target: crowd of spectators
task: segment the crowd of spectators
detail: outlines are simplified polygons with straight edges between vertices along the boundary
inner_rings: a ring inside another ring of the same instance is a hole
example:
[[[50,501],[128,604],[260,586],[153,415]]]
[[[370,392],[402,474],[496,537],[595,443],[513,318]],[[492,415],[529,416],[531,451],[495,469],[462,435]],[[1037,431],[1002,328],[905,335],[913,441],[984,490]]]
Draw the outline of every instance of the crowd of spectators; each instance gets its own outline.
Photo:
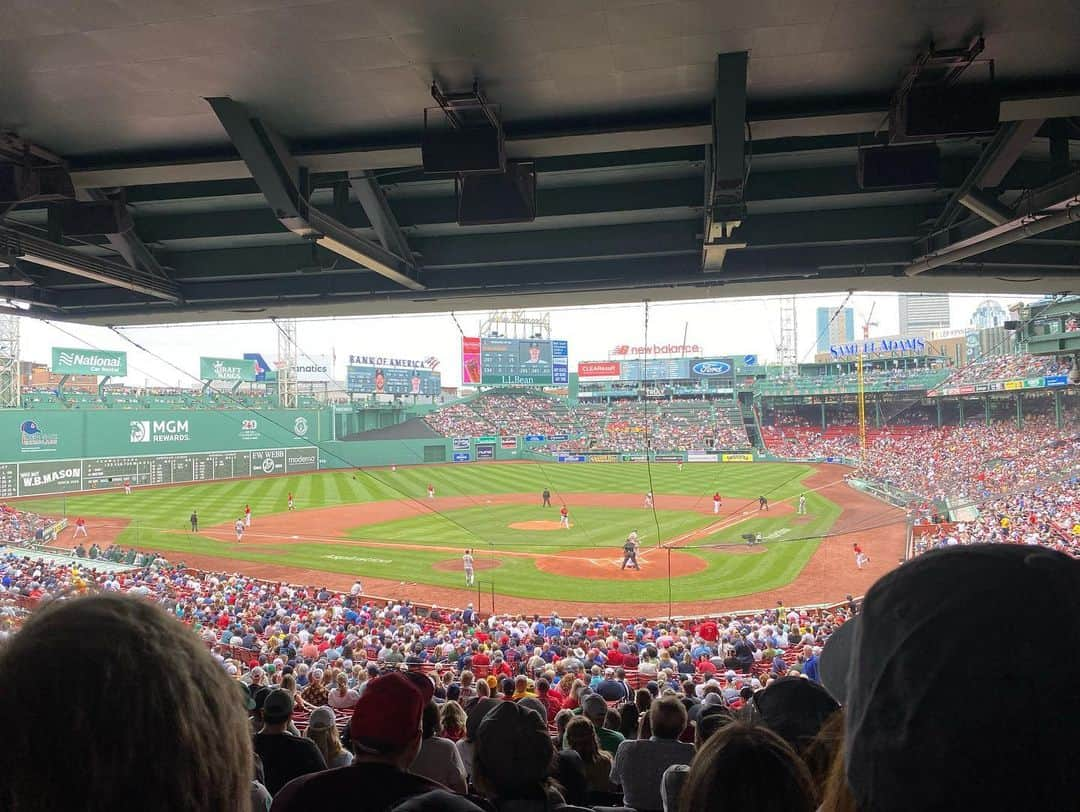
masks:
[[[1017,663],[1037,663],[1080,644],[1072,625],[1046,621],[1080,611],[1080,565],[1069,555],[1012,544],[962,546],[928,553],[880,578],[862,601],[811,612],[785,608],[698,621],[645,622],[583,617],[478,617],[469,610],[423,616],[406,604],[377,605],[360,597],[165,568],[132,575],[122,591],[48,602],[0,645],[0,713],[11,730],[7,746],[0,749],[0,808],[114,810],[138,797],[160,809],[321,810],[343,802],[374,810],[461,810],[465,812],[577,812],[614,806],[644,812],[722,809],[851,810],[1074,808],[1075,723],[1080,705],[1070,669],[1045,668],[1024,701],[995,701],[1016,679]],[[3,558],[2,575],[31,567],[43,602],[70,585],[54,563]],[[971,640],[1009,639],[998,655],[971,656]],[[241,658],[219,648],[223,633],[241,634],[247,652]],[[337,671],[334,683],[347,704],[333,705],[325,671]],[[8,598],[0,596],[3,622],[9,623]]]
[[[981,382],[1021,379],[1068,373],[1070,367],[1067,363],[1052,356],[1038,356],[1026,354],[1008,354],[987,356],[958,369],[940,385],[945,388]]]
[[[1052,483],[1019,493],[1004,496],[980,504],[977,518],[961,522],[917,525],[914,541],[914,552],[920,554],[940,547],[989,543],[1004,543],[1046,547],[1080,557],[1080,476],[1067,481]]]
[[[27,545],[40,542],[47,529],[54,524],[56,520],[29,511],[19,510],[6,504],[0,504],[0,545]]]
[[[546,444],[538,449],[554,452],[638,452],[646,449],[646,436],[653,451],[675,451],[720,448],[745,448],[750,444],[741,420],[732,418],[728,411],[712,402],[697,400],[614,401],[610,404],[583,404],[571,407],[554,398],[516,394],[486,394],[471,401],[458,403],[430,412],[424,419],[430,427],[443,436],[513,436],[565,434],[569,439]]]

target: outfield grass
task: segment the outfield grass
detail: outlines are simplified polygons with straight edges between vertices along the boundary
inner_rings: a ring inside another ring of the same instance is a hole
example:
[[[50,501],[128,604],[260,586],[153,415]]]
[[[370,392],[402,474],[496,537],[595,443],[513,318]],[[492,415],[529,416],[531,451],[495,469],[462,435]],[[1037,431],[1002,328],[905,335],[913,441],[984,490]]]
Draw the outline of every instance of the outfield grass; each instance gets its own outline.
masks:
[[[285,511],[287,494],[293,492],[298,509],[404,498],[423,499],[428,483],[435,485],[438,496],[552,492],[555,503],[562,492],[643,493],[650,489],[649,470],[643,465],[470,464],[355,472],[336,472],[136,490],[131,496],[113,492],[29,500],[21,506],[47,514],[87,517],[92,535],[95,519],[118,518],[130,521],[118,542],[161,551],[180,561],[186,552],[254,562],[444,586],[463,586],[461,572],[432,569],[434,563],[458,557],[462,547],[476,547],[479,557],[501,549],[551,552],[562,549],[610,547],[615,556],[628,530],[636,527],[646,548],[713,523],[712,513],[658,510],[659,534],[650,514],[640,509],[574,508],[572,530],[541,532],[510,530],[507,524],[534,519],[558,519],[556,510],[527,505],[482,505],[355,528],[346,534],[351,538],[447,547],[446,551],[364,546],[312,540],[277,545],[260,539],[257,549],[184,533],[191,510],[198,509],[202,527],[233,521],[250,503],[257,528],[260,517]],[[671,579],[671,590],[676,602],[732,597],[784,586],[798,574],[841,509],[820,495],[808,494],[809,520],[795,524],[792,514],[755,517],[693,544],[689,552],[707,563],[704,571]],[[653,492],[694,496],[706,507],[716,489],[728,498],[753,498],[764,493],[774,505],[805,490],[799,481],[813,469],[796,464],[686,465],[681,473],[673,464],[651,466]],[[667,573],[632,583],[552,575],[536,569],[534,559],[503,555],[498,569],[477,572],[480,589],[487,592],[493,580],[497,593],[537,599],[598,601],[607,603],[667,601]],[[760,532],[770,541],[763,555],[732,555],[719,545],[739,544],[741,532]]]

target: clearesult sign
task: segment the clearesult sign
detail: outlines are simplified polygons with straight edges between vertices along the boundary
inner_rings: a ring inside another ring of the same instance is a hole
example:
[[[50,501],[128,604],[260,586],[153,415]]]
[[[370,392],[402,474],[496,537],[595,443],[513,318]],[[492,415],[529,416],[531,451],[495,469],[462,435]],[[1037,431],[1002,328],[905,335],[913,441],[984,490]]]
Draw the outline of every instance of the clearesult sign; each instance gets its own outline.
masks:
[[[257,362],[251,359],[241,359],[210,357],[200,357],[200,379],[205,380],[232,382],[255,382],[260,370]]]
[[[93,350],[59,347],[53,347],[51,371],[56,374],[69,375],[82,375],[127,376],[127,363],[126,352],[120,351]]]

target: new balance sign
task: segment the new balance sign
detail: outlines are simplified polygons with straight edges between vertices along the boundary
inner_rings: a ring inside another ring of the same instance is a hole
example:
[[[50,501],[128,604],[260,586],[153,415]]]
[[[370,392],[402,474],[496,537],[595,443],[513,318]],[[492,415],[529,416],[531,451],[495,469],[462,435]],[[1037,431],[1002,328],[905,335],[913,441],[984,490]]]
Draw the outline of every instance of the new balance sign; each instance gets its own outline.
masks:
[[[63,375],[97,375],[122,377],[127,375],[127,365],[126,352],[120,351],[89,350],[74,348],[53,347],[51,371]]]

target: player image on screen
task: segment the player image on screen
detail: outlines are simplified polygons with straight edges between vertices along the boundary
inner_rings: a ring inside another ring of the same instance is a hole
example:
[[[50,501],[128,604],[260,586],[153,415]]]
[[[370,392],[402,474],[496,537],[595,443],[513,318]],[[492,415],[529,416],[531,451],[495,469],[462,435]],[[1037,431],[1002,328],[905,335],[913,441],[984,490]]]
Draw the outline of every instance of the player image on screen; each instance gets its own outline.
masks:
[[[374,383],[374,393],[379,394],[384,393],[386,380],[384,372],[380,367],[375,370]]]
[[[419,375],[414,373],[410,380],[410,384],[411,394],[420,394],[421,390],[421,379]]]
[[[522,363],[525,366],[544,367],[550,365],[550,359],[543,358],[543,350],[547,350],[550,354],[550,344],[546,343],[542,347],[539,343],[533,342],[528,345],[527,352],[527,356],[523,358]]]

